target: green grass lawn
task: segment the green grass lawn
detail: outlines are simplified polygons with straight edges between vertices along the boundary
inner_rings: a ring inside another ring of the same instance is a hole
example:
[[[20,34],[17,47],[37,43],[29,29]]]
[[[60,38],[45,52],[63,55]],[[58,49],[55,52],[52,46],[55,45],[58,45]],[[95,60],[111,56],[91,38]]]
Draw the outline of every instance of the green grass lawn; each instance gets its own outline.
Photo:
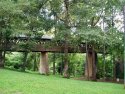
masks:
[[[60,77],[54,76],[48,76],[40,75],[36,73],[25,73],[13,71],[8,70],[4,69],[0,69],[0,94],[125,94],[125,89],[123,89],[123,85],[119,84],[110,83],[94,82],[85,81],[81,81],[70,79],[65,79]]]

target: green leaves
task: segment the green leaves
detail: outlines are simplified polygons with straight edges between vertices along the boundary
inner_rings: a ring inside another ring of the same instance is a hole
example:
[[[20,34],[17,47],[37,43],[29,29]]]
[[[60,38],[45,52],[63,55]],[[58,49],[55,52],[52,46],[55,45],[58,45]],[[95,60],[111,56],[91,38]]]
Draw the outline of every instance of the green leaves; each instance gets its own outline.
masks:
[[[35,36],[42,37],[43,33],[47,32],[48,31],[52,31],[52,34],[55,35],[55,40],[60,40],[65,42],[66,38],[68,43],[77,44],[88,42],[94,46],[98,46],[102,47],[104,44],[110,47],[114,48],[123,43],[122,33],[120,34],[116,29],[112,29],[111,21],[109,20],[104,22],[108,24],[108,32],[104,33],[100,28],[102,27],[96,25],[102,18],[102,9],[105,13],[103,14],[106,18],[112,15],[112,11],[111,11],[113,7],[118,11],[121,6],[123,2],[124,4],[124,0],[69,0],[68,4],[68,11],[66,11],[66,9],[64,5],[64,0],[13,0],[1,0],[0,3],[0,28],[4,35],[8,36],[24,34],[32,36]],[[77,30],[72,31],[71,28],[75,28]],[[67,12],[68,12],[68,16],[66,17],[65,17]],[[122,45],[121,48],[119,49],[122,49]]]
[[[2,16],[6,15],[6,16],[10,15],[21,14],[22,12],[22,10],[17,6],[20,6],[16,3],[11,2],[13,1],[7,0],[4,0],[0,1],[0,16]]]
[[[57,13],[61,12],[61,8],[63,0],[51,0],[50,3],[50,5],[51,9]]]

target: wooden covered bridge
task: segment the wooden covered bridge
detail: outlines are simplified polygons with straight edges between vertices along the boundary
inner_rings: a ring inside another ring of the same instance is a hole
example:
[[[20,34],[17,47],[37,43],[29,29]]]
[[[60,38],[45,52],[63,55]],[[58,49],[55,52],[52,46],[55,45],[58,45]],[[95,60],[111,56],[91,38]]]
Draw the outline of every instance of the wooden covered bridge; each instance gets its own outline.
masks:
[[[35,52],[41,52],[40,62],[39,71],[42,74],[47,74],[49,71],[48,58],[48,54],[46,53],[51,52],[53,52],[51,53],[56,52],[65,53],[65,48],[66,50],[67,48],[68,53],[87,53],[87,62],[88,62],[86,67],[85,70],[85,76],[88,77],[88,74],[90,78],[95,78],[96,76],[96,69],[97,57],[97,53],[102,53],[100,48],[98,51],[98,52],[93,49],[91,45],[87,45],[83,43],[83,44],[72,46],[74,45],[68,45],[68,46],[66,49],[64,43],[62,41],[54,42],[53,41],[51,38],[33,38],[29,37],[31,38],[25,37],[14,37],[12,38],[11,38],[7,40],[2,43],[1,42],[0,49],[1,53],[3,51],[20,52],[26,52],[30,51]],[[0,54],[0,66],[2,67],[4,65],[3,62],[5,60],[2,60],[3,58],[2,54]],[[48,45],[49,43],[49,47]]]

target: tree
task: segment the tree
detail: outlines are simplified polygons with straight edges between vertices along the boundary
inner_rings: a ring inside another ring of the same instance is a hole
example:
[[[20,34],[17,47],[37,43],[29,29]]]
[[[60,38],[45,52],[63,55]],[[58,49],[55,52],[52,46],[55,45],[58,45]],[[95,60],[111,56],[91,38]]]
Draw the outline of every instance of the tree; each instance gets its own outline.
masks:
[[[125,87],[125,6],[123,7],[124,19],[124,89]]]

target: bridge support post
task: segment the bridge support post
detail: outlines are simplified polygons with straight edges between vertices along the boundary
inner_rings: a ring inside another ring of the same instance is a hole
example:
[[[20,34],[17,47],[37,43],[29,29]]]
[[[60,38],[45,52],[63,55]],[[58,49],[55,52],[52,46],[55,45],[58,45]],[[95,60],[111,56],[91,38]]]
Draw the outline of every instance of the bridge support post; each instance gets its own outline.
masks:
[[[94,51],[89,52],[85,53],[87,54],[86,57],[87,61],[86,59],[87,62],[85,68],[85,77],[86,77],[92,80],[96,80],[96,74],[97,70],[96,66],[97,60],[97,53]]]
[[[47,75],[49,74],[49,69],[48,60],[48,56],[47,52],[41,52],[40,61],[40,65],[39,70],[40,74]]]
[[[4,60],[2,51],[0,51],[0,68],[4,68]]]

